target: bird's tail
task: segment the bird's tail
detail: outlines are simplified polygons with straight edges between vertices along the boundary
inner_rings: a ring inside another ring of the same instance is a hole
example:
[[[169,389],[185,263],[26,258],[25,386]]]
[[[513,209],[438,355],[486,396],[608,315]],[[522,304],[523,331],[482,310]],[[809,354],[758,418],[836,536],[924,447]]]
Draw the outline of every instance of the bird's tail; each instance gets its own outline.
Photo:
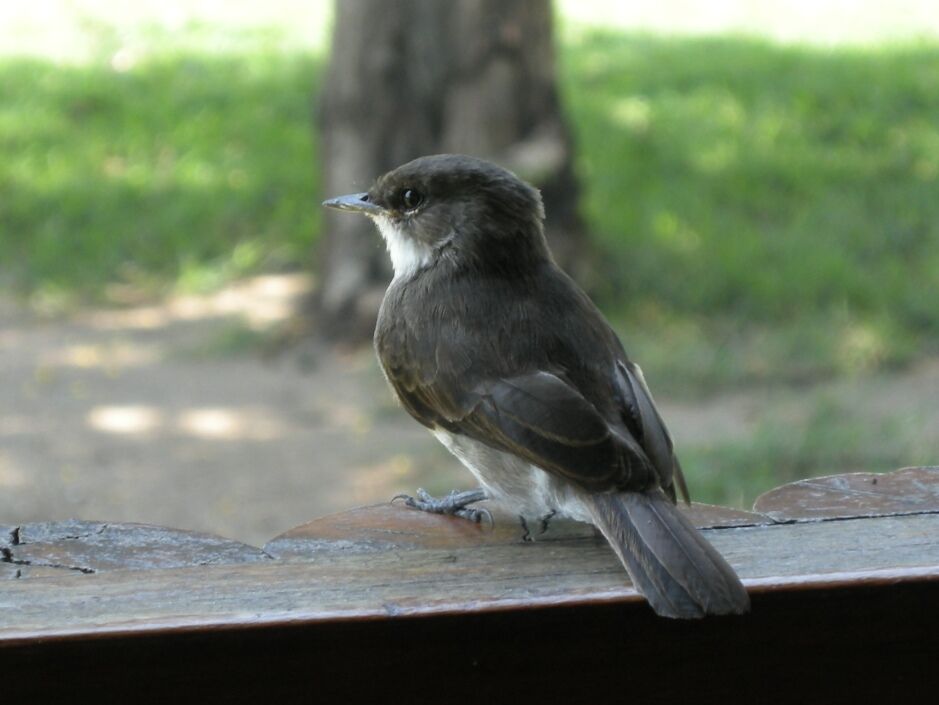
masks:
[[[648,601],[658,615],[674,618],[698,618],[713,614],[740,614],[748,611],[750,604],[748,594],[733,569],[659,489],[646,493],[630,492],[618,494],[590,494],[586,499],[595,523],[611,545],[624,565],[635,587]]]

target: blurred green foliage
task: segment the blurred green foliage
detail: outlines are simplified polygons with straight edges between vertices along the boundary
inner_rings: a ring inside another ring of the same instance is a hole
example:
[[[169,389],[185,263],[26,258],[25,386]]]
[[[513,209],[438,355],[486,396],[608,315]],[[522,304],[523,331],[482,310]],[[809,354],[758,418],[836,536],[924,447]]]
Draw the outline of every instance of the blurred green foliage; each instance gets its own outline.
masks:
[[[754,428],[735,438],[679,443],[698,498],[741,503],[779,482],[818,472],[887,468],[936,459],[938,443],[907,411],[873,415],[848,395],[805,386],[805,382],[846,377],[862,389],[876,383],[866,373],[920,358],[939,349],[939,51],[936,45],[823,49],[728,37],[708,39],[669,38],[586,30],[564,34],[560,59],[562,90],[575,127],[587,218],[597,245],[595,288],[657,392],[682,396],[751,384],[771,396],[755,415]],[[126,62],[116,36],[98,61],[78,65],[0,57],[0,289],[26,295],[46,311],[112,293],[115,281],[149,293],[170,287],[207,290],[244,274],[280,268],[310,268],[319,228],[317,169],[312,109],[324,59],[312,50],[280,44],[275,31],[257,41],[204,48],[206,27],[186,27],[172,37],[153,37],[144,55]],[[218,344],[223,351],[256,344],[235,329]]]
[[[778,45],[745,38],[666,38],[592,31],[573,39],[563,54],[563,84],[578,136],[588,219],[606,259],[604,298],[611,309],[655,337],[653,365],[667,369],[676,386],[687,387],[688,379],[718,384],[771,377],[789,380],[902,363],[937,346],[939,327],[939,47],[927,45],[827,49]],[[723,346],[740,353],[732,361],[721,355]],[[640,336],[631,346],[649,347]]]
[[[907,325],[939,332],[939,107],[939,47],[868,50],[785,47],[741,39],[667,39],[592,33],[565,53],[565,83],[583,154],[589,219],[626,275],[620,283],[636,299],[663,302],[674,309],[703,313],[724,310],[752,319],[783,318],[820,308],[828,310],[846,305],[866,313],[889,314]]]
[[[737,331],[713,329],[720,318],[761,335],[745,344],[757,350],[778,326],[796,320],[811,345],[795,347],[830,367],[906,360],[918,341],[939,339],[939,113],[939,48],[932,46],[829,50],[775,45],[754,40],[666,38],[592,31],[570,37],[562,47],[562,82],[577,134],[587,218],[605,255],[599,295],[608,306],[692,350],[696,339],[735,338]],[[264,50],[203,53],[176,40],[173,51],[152,54],[128,70],[116,70],[105,60],[84,66],[63,66],[37,60],[0,59],[0,281],[8,288],[47,297],[96,294],[111,281],[204,288],[256,269],[309,265],[319,221],[311,102],[322,62],[309,52]],[[811,373],[812,361],[794,360],[793,374]],[[761,376],[758,351],[748,375]],[[720,369],[708,369],[710,378],[722,380]]]
[[[932,410],[924,408],[916,409],[916,400],[906,399],[907,406],[879,414],[858,406],[846,393],[829,390],[801,390],[786,392],[778,389],[764,401],[767,409],[751,429],[735,438],[729,437],[710,442],[687,443],[682,449],[682,462],[694,486],[696,499],[712,503],[750,507],[758,495],[782,484],[821,474],[888,471],[907,466],[934,464],[939,454],[939,444],[925,421]]]
[[[161,55],[122,73],[103,63],[87,66],[61,66],[37,60],[0,60],[0,279],[6,288],[32,294],[42,302],[100,295],[107,284],[116,280],[150,288],[178,281],[188,288],[207,288],[247,272],[307,262],[317,225],[316,170],[312,145],[312,99],[319,63],[311,56],[270,52],[247,55]]]

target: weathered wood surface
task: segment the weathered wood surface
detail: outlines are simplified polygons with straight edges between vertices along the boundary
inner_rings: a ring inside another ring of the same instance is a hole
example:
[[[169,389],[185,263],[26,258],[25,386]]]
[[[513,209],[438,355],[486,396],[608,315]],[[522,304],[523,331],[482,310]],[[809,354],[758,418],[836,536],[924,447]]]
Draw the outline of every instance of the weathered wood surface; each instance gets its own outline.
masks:
[[[885,474],[867,473],[854,473],[806,479],[779,487],[764,494],[756,500],[754,511],[767,515],[775,521],[798,521],[896,515],[939,511],[939,467],[914,467]]]
[[[181,629],[240,624],[316,623],[338,619],[383,618],[409,615],[458,614],[558,605],[641,602],[612,551],[585,526],[559,523],[535,543],[521,543],[517,524],[498,520],[494,529],[456,519],[416,512],[399,505],[379,505],[317,520],[272,541],[266,550],[279,559],[145,571],[128,570],[6,581],[0,594],[0,641],[56,635],[80,635],[173,628]],[[801,522],[704,529],[708,538],[731,563],[754,593],[904,580],[939,581],[939,512],[839,521]]]
[[[275,559],[299,561],[320,561],[328,555],[356,553],[374,553],[393,549],[407,551],[422,549],[464,549],[470,546],[483,547],[504,546],[521,547],[523,531],[516,516],[495,509],[493,523],[474,524],[464,520],[408,510],[404,506],[387,504],[361,508],[317,519],[288,531],[265,545],[264,550]],[[768,517],[735,509],[697,503],[683,508],[698,528],[728,528],[774,523]],[[535,543],[591,539],[596,535],[591,526],[567,521],[551,521],[547,533],[534,535]]]
[[[499,514],[493,528],[389,505],[364,508],[316,520],[272,540],[264,552],[210,537],[228,558],[220,563],[191,547],[153,562],[174,536],[144,538],[157,527],[127,529],[98,524],[10,527],[0,538],[4,558],[31,556],[44,565],[19,565],[37,572],[0,583],[0,660],[6,674],[0,695],[21,702],[72,702],[77,691],[115,702],[296,702],[406,699],[409,703],[463,700],[565,702],[726,702],[745,698],[760,702],[866,702],[939,689],[939,509],[925,498],[888,513],[878,493],[852,491],[854,511],[871,516],[847,519],[827,491],[820,494],[825,512],[809,512],[817,488],[798,488],[788,506],[784,498],[753,513],[698,506],[685,509],[739,572],[753,597],[752,613],[739,617],[677,623],[655,617],[635,591],[609,548],[586,526],[557,522],[536,543],[522,543],[517,523]],[[935,496],[939,468],[901,471],[877,480],[886,490],[902,483],[919,498]],[[109,532],[127,544],[127,568],[118,568],[118,553],[95,555],[95,540]],[[95,573],[71,569],[94,564]],[[62,542],[78,549],[62,555]],[[825,478],[822,488],[839,485]]]
[[[319,622],[340,619],[483,612],[499,609],[574,604],[640,601],[616,559],[601,539],[578,537],[523,544],[519,542],[413,548],[406,552],[381,547],[329,552],[322,561],[275,561],[151,571],[117,571],[86,576],[59,576],[5,583],[0,597],[0,639],[144,630],[152,627],[179,628],[245,623]],[[789,524],[705,531],[710,541],[725,555],[754,593],[802,588],[908,580],[939,580],[939,515],[929,514],[835,522]],[[441,525],[455,521],[436,517]],[[400,507],[388,512],[409,512]]]
[[[493,525],[486,522],[476,524],[459,519],[413,511],[401,505],[385,504],[361,508],[317,519],[288,531],[265,545],[264,550],[275,559],[298,561],[320,561],[329,556],[359,553],[378,553],[390,550],[408,551],[432,549],[464,549],[470,547],[520,546],[523,531],[516,517],[495,509]],[[699,527],[719,526],[725,523],[732,526],[748,525],[761,519],[758,515],[725,508],[696,505],[688,509]],[[547,532],[533,536],[536,543],[590,539],[596,535],[590,525],[558,520],[551,523]]]
[[[227,564],[271,560],[261,549],[213,535],[142,524],[112,523],[71,520],[57,522],[35,523],[0,530],[1,577],[28,578],[46,577],[66,572],[89,574],[114,570],[148,570],[200,565]]]

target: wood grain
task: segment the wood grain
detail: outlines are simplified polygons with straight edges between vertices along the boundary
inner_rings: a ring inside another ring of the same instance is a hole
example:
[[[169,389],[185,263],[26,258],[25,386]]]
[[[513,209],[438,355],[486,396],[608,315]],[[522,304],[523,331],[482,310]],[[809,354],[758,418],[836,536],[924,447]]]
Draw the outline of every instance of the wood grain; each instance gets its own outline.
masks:
[[[939,511],[939,467],[911,467],[884,474],[872,473],[853,473],[806,479],[779,487],[760,496],[754,506],[754,511],[767,515],[776,521],[798,521],[882,516]]]
[[[520,544],[523,532],[517,517],[495,508],[492,525],[486,522],[475,524],[459,518],[447,517],[411,510],[403,506],[389,503],[360,508],[316,519],[282,534],[264,546],[265,553],[280,559],[301,560],[320,558],[325,553],[344,553],[354,551],[379,551],[393,548],[404,550],[464,547],[468,544],[487,546]],[[696,503],[691,506],[681,506],[698,528],[723,528],[749,526],[772,523],[772,519],[758,514],[724,507]],[[595,537],[592,526],[571,521],[553,520],[544,534],[534,533],[535,543]]]
[[[214,535],[142,524],[97,522],[70,520],[55,522],[31,523],[5,529],[0,534],[0,551],[4,560],[0,565],[7,577],[28,579],[66,573],[90,574],[115,570],[149,570],[201,565],[238,563],[270,560],[269,556],[260,549]]]
[[[870,491],[871,475],[783,487],[751,513],[697,505],[684,510],[737,569],[754,598],[750,615],[680,623],[655,617],[633,588],[611,550],[586,526],[556,521],[535,543],[520,542],[521,531],[512,516],[496,515],[493,528],[389,505],[362,508],[312,521],[272,540],[263,551],[221,539],[161,528],[91,523],[29,525],[0,529],[0,570],[21,571],[21,578],[0,582],[0,660],[5,674],[0,701],[74,702],[79,693],[103,702],[381,702],[400,699],[412,703],[461,700],[613,703],[846,702],[929,700],[939,688],[939,512],[928,499],[939,482],[939,470],[922,468],[876,478],[884,492]]]
[[[636,603],[645,608],[612,552],[602,540],[584,536],[531,543],[466,543],[404,549],[375,542],[351,546],[314,544],[310,555],[302,563],[284,560],[146,571],[117,571],[86,575],[7,581],[0,596],[0,640],[18,640],[59,635],[86,635],[158,629],[204,628],[242,624],[319,623],[332,620],[477,613],[497,610],[577,604]],[[707,537],[757,593],[821,587],[854,581],[939,580],[939,513],[846,521],[790,524],[705,530]],[[450,518],[420,515],[422,522],[439,525],[433,536],[452,529]],[[395,507],[384,511],[399,513],[401,521],[410,521],[413,510]]]

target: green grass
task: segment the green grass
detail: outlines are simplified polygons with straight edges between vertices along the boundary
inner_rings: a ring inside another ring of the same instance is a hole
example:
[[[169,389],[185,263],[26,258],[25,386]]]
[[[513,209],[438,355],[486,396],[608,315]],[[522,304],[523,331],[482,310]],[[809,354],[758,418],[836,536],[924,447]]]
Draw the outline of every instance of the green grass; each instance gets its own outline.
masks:
[[[659,348],[655,358],[691,386],[703,378],[719,385],[771,376],[787,379],[844,371],[844,367],[903,363],[939,341],[939,51],[930,45],[832,50],[782,46],[743,38],[687,39],[591,31],[570,34],[561,48],[562,86],[577,137],[586,215],[601,253],[595,282],[601,302],[631,330],[646,330],[646,337],[627,335],[631,348]],[[109,282],[205,289],[262,268],[309,267],[319,223],[312,99],[323,62],[307,49],[278,50],[276,32],[210,50],[219,39],[206,27],[191,25],[167,41],[156,36],[131,70],[116,71],[109,62],[116,40],[102,28],[102,59],[69,67],[42,60],[0,59],[0,286],[30,295],[41,304],[100,296]],[[729,341],[750,358],[730,365],[717,354]]]
[[[96,297],[114,280],[158,287],[180,282],[188,288],[207,288],[253,270],[308,264],[318,224],[315,154],[312,146],[311,96],[320,65],[312,56],[271,52],[246,55],[171,54],[155,56],[123,74],[102,63],[80,67],[59,66],[37,60],[0,61],[0,154],[0,282],[7,288],[47,300]]]
[[[782,484],[813,476],[858,472],[884,472],[907,466],[935,464],[939,454],[939,442],[922,421],[927,411],[910,409],[878,414],[857,407],[847,395],[829,392],[807,392],[807,399],[798,400],[788,399],[788,403],[759,412],[760,418],[753,431],[744,438],[720,439],[710,443],[688,443],[683,445],[682,458],[695,501],[749,508],[758,495]],[[793,413],[798,407],[801,413]]]
[[[585,192],[585,212],[608,263],[602,277],[606,304],[632,321],[663,328],[692,321],[710,338],[715,320],[749,331],[832,327],[813,344],[826,371],[840,367],[836,352],[847,336],[864,337],[882,362],[903,361],[909,357],[911,338],[934,346],[939,334],[939,171],[939,46],[831,50],[781,46],[744,38],[682,39],[590,32],[571,40],[562,53],[564,86],[576,130]]]

